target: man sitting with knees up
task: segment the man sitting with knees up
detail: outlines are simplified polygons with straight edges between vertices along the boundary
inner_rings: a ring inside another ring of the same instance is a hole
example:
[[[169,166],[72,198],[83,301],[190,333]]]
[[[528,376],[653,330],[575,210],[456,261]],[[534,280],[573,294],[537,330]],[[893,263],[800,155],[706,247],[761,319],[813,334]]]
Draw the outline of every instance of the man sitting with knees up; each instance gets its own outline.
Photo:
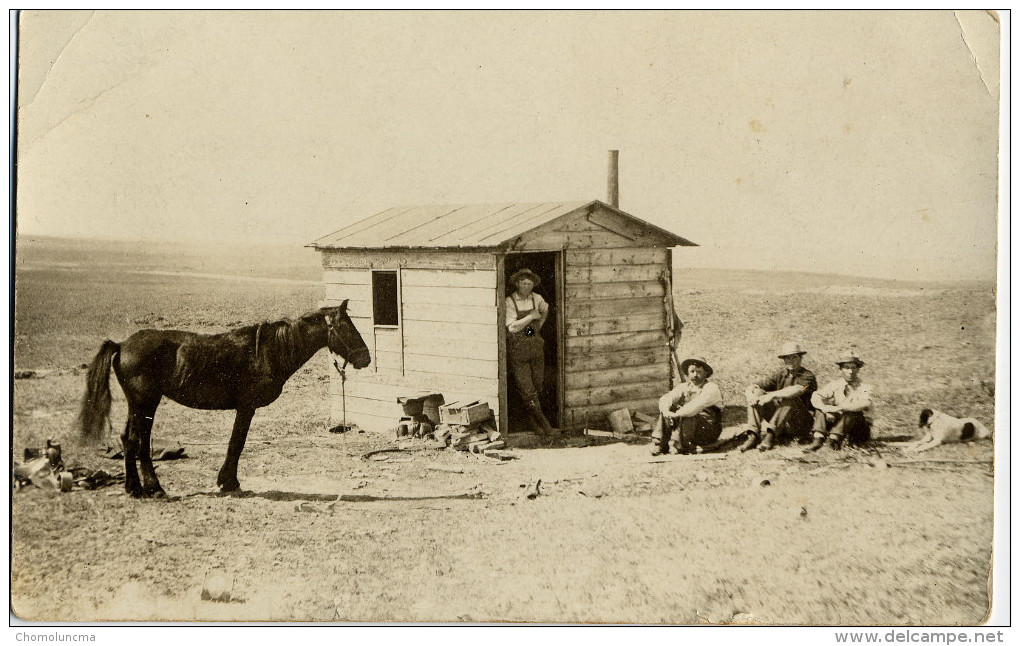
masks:
[[[802,366],[803,355],[807,353],[796,343],[788,342],[783,345],[777,356],[784,362],[784,368],[749,387],[746,392],[748,407],[748,428],[745,441],[738,449],[742,452],[757,447],[762,451],[771,450],[782,435],[790,435],[794,437],[807,436],[812,428],[813,416],[810,402],[812,393],[818,388],[814,373]]]
[[[721,409],[723,402],[719,387],[708,380],[714,371],[704,358],[689,358],[681,364],[680,371],[688,379],[659,399],[659,414],[652,432],[652,455],[659,455],[664,453],[687,454],[716,441],[721,433]]]
[[[815,409],[813,430],[814,436],[813,443],[805,450],[816,451],[824,445],[827,435],[831,449],[838,450],[842,447],[845,438],[850,445],[858,445],[870,440],[873,403],[871,386],[862,382],[859,377],[859,372],[864,363],[852,349],[839,357],[837,361],[842,377],[826,384],[812,395],[811,401]]]

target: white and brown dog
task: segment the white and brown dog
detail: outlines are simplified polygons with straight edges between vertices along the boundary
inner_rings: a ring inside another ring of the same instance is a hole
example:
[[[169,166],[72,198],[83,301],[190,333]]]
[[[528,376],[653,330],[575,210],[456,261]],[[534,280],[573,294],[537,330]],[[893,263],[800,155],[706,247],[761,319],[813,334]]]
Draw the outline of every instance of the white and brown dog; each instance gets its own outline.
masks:
[[[903,450],[918,452],[928,450],[943,444],[989,438],[993,434],[981,422],[974,418],[967,418],[959,419],[948,415],[939,411],[925,408],[921,411],[919,419],[919,427],[922,431],[921,439],[906,446]]]

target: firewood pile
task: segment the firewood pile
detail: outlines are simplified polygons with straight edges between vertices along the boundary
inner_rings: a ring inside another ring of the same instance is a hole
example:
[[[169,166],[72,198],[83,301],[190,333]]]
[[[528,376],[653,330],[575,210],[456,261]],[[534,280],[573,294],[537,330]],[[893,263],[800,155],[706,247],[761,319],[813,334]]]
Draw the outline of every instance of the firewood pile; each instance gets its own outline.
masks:
[[[435,440],[439,448],[445,447],[501,460],[510,460],[519,456],[508,451],[506,443],[497,429],[497,425],[488,403],[479,401],[443,403],[443,396],[438,393],[415,393],[399,397],[397,401],[402,405],[404,414],[395,428],[397,438],[409,437]]]
[[[499,459],[513,459],[503,450],[507,447],[498,430],[490,408],[486,402],[473,402],[467,403],[453,402],[440,407],[440,422],[435,428],[433,434],[436,440],[455,450],[466,451]]]
[[[446,444],[449,448],[476,453],[482,453],[486,450],[493,450],[504,449],[506,445],[491,419],[468,425],[440,423],[434,431],[435,439]]]

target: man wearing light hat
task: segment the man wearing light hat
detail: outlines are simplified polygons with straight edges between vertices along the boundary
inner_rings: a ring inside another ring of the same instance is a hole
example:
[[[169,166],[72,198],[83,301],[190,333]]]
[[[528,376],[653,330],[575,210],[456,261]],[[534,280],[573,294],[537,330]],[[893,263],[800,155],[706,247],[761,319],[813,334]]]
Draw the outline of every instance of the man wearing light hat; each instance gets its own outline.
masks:
[[[544,340],[540,332],[550,313],[549,305],[542,296],[532,290],[541,284],[541,278],[529,269],[523,268],[513,273],[508,282],[513,291],[506,297],[507,361],[510,374],[524,404],[525,412],[539,434],[548,435],[557,433],[559,429],[553,428],[541,409],[540,397],[544,384],[545,362]]]
[[[771,450],[781,435],[805,436],[810,433],[814,421],[811,406],[811,395],[818,388],[814,373],[802,366],[803,355],[807,353],[797,343],[786,342],[777,354],[784,364],[784,368],[772,374],[767,378],[749,386],[746,392],[748,407],[748,428],[745,441],[739,448],[742,453],[757,446],[761,451]]]
[[[721,411],[723,403],[721,392],[717,384],[707,381],[714,371],[703,357],[686,358],[681,364],[680,372],[688,379],[659,399],[659,415],[653,428],[652,439],[652,455],[658,455],[669,452],[676,454],[686,454],[716,441],[721,433]]]
[[[815,409],[813,430],[814,436],[813,443],[805,450],[816,451],[824,445],[827,434],[831,449],[838,450],[842,447],[844,438],[851,444],[860,444],[870,440],[873,404],[871,386],[862,382],[859,377],[859,372],[864,363],[854,351],[850,350],[842,354],[836,362],[839,367],[842,377],[826,384],[812,395],[811,401]]]

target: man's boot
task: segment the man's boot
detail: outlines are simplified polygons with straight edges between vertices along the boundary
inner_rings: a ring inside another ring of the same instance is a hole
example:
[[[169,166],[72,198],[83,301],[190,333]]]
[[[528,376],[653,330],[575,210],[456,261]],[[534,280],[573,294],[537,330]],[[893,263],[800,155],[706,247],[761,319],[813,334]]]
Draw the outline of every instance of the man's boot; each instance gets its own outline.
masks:
[[[558,434],[558,430],[553,427],[552,426],[544,415],[540,405],[536,400],[527,401],[525,405],[531,415],[532,418],[542,430],[542,435],[551,435]]]
[[[650,448],[650,452],[652,456],[656,456],[668,454],[668,442],[664,441],[664,437],[658,437],[652,436],[652,444]]]
[[[762,440],[758,447],[758,451],[766,451],[770,450],[774,448],[775,440],[774,431],[766,431],[763,436]]]
[[[692,447],[689,439],[679,426],[674,429],[669,446],[671,454],[678,455],[690,455]]]
[[[743,444],[739,448],[739,452],[745,452],[754,448],[758,444],[759,438],[758,434],[755,431],[749,430],[745,432],[746,438]]]
[[[540,436],[545,436],[546,433],[543,427],[535,420],[533,415],[531,415],[530,410],[525,419],[528,429],[533,433]]]
[[[669,452],[668,441],[671,437],[671,430],[667,421],[660,416],[653,427],[650,450],[651,456],[660,456]]]
[[[816,433],[813,438],[811,445],[806,448],[805,451],[814,452],[819,450],[825,443],[825,435]]]
[[[843,437],[838,435],[832,435],[829,439],[829,445],[832,450],[841,450],[842,447]]]

